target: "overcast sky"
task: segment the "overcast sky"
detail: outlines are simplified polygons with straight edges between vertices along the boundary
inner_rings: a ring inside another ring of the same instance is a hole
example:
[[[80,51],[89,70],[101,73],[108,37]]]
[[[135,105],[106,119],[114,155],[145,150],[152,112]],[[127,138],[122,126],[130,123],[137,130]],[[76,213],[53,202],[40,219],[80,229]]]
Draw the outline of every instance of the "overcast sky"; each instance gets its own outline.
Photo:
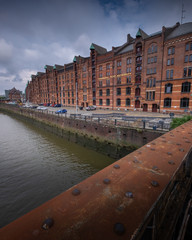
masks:
[[[31,79],[31,74],[35,74],[39,71],[43,71],[46,64],[51,65],[58,64],[63,65],[67,63],[72,62],[75,55],[80,55],[85,57],[89,56],[89,48],[92,42],[111,50],[112,46],[119,46],[126,42],[126,37],[129,32],[134,38],[139,27],[143,29],[146,33],[150,34],[161,30],[163,26],[171,26],[181,21],[181,12],[182,0],[98,0],[0,0],[0,94],[4,94],[4,90],[14,87],[24,92],[27,81]],[[185,10],[183,23],[188,22],[192,22],[192,0],[183,0]]]

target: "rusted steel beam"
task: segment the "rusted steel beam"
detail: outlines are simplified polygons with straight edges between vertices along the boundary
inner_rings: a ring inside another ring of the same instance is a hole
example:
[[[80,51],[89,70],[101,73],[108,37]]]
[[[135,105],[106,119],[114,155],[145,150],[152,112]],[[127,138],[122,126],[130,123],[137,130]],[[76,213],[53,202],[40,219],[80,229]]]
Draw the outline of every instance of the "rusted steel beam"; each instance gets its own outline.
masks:
[[[0,240],[7,240],[58,239],[56,240],[69,239],[131,239],[135,235],[142,224],[148,213],[154,206],[161,194],[175,175],[185,159],[185,157],[190,150],[192,145],[192,120],[153,141],[147,144],[138,150],[119,160],[114,164],[111,165],[61,194],[1,229],[0,230]]]

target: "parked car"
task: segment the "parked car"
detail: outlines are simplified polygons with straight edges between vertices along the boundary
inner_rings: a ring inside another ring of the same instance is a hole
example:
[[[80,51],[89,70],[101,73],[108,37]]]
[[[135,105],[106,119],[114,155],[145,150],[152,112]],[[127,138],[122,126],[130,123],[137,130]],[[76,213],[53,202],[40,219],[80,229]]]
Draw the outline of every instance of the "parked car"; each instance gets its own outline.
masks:
[[[87,107],[86,108],[87,111],[91,111],[96,110],[96,106],[91,105]]]
[[[42,106],[38,106],[37,109],[38,110],[47,110],[47,107]]]
[[[61,107],[61,104],[55,104],[54,108],[55,107]]]
[[[67,110],[65,109],[62,109],[58,110],[54,113],[56,114],[60,114],[67,113]]]

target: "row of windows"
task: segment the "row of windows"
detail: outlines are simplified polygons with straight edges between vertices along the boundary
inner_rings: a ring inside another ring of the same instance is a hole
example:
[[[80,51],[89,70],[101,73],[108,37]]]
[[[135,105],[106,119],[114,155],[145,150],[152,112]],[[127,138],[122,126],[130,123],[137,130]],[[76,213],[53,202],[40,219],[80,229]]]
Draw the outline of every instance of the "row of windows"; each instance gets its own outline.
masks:
[[[156,72],[156,67],[154,68],[147,69],[147,74],[155,74]]]
[[[157,61],[157,56],[153,56],[155,57],[148,58],[147,61],[148,64],[152,63],[156,63]]]
[[[186,93],[190,92],[191,88],[191,83],[189,82],[184,82],[183,84],[182,82],[181,91],[182,93]],[[173,85],[174,84],[168,83],[165,85],[165,93],[172,93]]]
[[[148,49],[148,54],[155,53],[157,52],[157,45],[153,45],[149,48]]]
[[[126,95],[130,95],[131,93],[131,89],[132,88],[128,87],[126,89]],[[117,88],[116,91],[116,95],[121,95],[121,88]],[[110,96],[110,89],[106,89],[106,96]],[[103,91],[101,88],[99,91],[99,96],[103,96]]]
[[[180,101],[180,107],[183,108],[188,108],[189,106],[189,98],[181,98]],[[172,101],[172,99],[170,98],[165,98],[164,101],[164,107],[168,108],[171,107]]]
[[[156,85],[156,78],[150,78],[152,79],[147,79],[146,87],[155,87]]]
[[[121,99],[117,98],[119,99],[116,99],[116,106],[121,106]],[[131,101],[128,97],[126,100],[126,106],[130,106],[131,105]],[[110,106],[110,99],[106,99],[106,105],[109,106]],[[103,104],[103,99],[99,99],[99,105],[102,106]]]
[[[147,91],[146,94],[146,100],[155,100],[155,91]]]
[[[174,58],[169,59],[167,61],[167,65],[169,66],[170,65],[174,65]]]
[[[127,76],[126,81],[127,84],[131,83],[131,76]],[[121,84],[121,77],[117,77],[117,84]],[[110,86],[110,79],[107,79],[106,82],[106,86]],[[103,86],[103,82],[101,79],[99,82],[99,87],[102,87]]]

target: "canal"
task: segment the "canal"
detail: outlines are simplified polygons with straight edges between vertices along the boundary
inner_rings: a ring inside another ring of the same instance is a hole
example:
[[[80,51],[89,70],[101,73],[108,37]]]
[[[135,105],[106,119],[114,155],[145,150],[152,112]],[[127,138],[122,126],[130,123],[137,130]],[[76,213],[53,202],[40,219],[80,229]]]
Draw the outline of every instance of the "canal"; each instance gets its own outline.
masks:
[[[2,227],[31,210],[48,200],[52,198],[107,166],[113,163],[115,160],[108,157],[65,140],[30,124],[0,113],[0,227]]]

